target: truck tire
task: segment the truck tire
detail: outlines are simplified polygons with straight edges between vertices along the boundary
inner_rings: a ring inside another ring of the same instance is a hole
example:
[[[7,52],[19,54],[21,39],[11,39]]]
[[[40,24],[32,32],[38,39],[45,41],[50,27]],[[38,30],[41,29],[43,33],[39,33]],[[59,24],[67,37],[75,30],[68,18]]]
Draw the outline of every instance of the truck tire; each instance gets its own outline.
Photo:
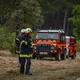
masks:
[[[61,54],[59,50],[57,54],[56,52],[55,59],[55,60],[60,61],[61,59]]]
[[[62,54],[61,55],[61,60],[66,60],[66,51]]]
[[[44,57],[39,57],[41,61]]]
[[[38,60],[43,60],[41,59],[45,57],[37,57]]]
[[[76,57],[76,51],[72,57],[71,55],[71,59],[75,59]]]
[[[70,50],[69,50],[67,55],[66,56],[67,60],[70,56]]]
[[[35,59],[36,57],[36,55],[34,53],[32,59]]]

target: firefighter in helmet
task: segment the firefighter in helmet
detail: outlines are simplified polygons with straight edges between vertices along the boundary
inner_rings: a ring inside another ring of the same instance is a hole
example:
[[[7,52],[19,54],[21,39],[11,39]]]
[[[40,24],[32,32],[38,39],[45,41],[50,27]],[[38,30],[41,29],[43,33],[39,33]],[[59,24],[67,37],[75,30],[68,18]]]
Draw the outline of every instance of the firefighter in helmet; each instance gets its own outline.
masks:
[[[16,38],[16,53],[20,53],[20,44],[22,37],[25,33],[25,29],[21,29],[21,35]]]
[[[26,28],[25,31],[24,35],[22,35],[20,43],[20,55],[19,53],[20,61],[19,59],[20,63],[20,73],[23,74],[25,73],[27,75],[32,75],[32,73],[30,71],[31,64],[32,52],[32,42],[30,34],[32,31],[30,28]],[[26,66],[26,71],[25,68],[25,64]],[[26,62],[27,60],[27,64]],[[25,72],[24,73],[24,71],[25,71]]]

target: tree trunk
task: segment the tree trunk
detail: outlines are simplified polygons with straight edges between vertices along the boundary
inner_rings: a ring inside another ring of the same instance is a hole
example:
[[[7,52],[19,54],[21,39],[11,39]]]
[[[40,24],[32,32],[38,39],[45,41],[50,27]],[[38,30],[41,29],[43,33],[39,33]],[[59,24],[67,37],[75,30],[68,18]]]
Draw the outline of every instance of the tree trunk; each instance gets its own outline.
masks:
[[[67,31],[66,35],[70,34],[69,33],[69,21],[68,19]]]
[[[65,31],[66,26],[67,14],[68,12],[67,7],[65,10],[63,23],[63,30]]]
[[[54,28],[55,30],[57,26],[56,23],[56,16],[57,15],[53,14],[54,20],[53,18]]]

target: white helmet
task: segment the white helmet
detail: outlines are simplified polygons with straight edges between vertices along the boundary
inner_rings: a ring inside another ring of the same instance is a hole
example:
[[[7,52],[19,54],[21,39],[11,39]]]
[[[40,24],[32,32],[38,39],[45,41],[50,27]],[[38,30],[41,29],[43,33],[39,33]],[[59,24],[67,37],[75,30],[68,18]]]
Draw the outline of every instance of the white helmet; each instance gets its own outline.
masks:
[[[23,29],[22,28],[21,33],[25,33],[25,31],[27,30]]]
[[[25,32],[28,33],[32,32],[31,28],[26,28]]]

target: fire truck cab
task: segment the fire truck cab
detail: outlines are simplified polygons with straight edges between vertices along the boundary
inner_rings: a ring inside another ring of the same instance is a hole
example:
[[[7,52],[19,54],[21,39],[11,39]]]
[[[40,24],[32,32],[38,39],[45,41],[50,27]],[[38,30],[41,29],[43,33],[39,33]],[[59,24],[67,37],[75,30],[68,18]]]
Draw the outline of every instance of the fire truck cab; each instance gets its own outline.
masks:
[[[66,45],[65,32],[62,30],[39,30],[36,34],[34,38],[33,44],[34,42],[33,47],[33,57],[41,58],[49,56],[47,57],[51,56],[49,57],[55,57],[55,60],[65,60],[66,58]]]
[[[67,53],[66,53],[68,58],[71,57],[71,59],[75,59],[76,56],[77,46],[75,37],[70,36],[66,36],[66,43]]]

